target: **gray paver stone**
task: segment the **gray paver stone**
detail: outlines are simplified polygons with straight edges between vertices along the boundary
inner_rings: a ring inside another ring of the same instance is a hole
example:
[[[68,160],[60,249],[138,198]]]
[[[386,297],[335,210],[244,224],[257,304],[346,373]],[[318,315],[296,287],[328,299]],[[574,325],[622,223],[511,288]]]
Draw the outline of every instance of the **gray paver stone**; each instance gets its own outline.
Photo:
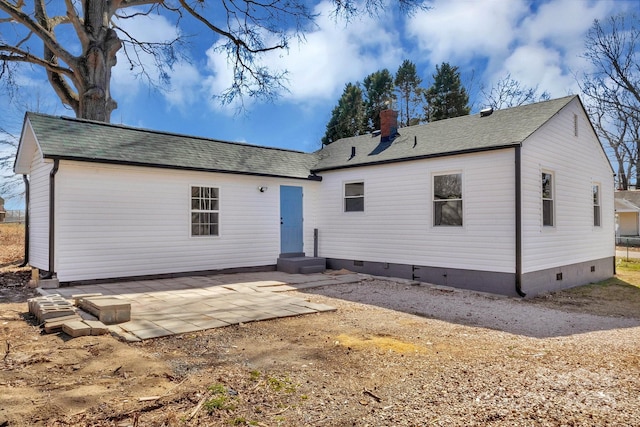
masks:
[[[90,297],[88,298],[81,298],[79,302],[81,308],[96,316],[102,322],[106,324],[114,324],[128,322],[131,318],[131,304],[125,301],[111,297]]]
[[[80,316],[76,314],[70,316],[66,316],[50,319],[45,321],[43,328],[45,333],[50,333],[57,332],[61,330],[64,323],[70,321],[77,320],[81,320]]]
[[[72,337],[88,336],[91,335],[91,327],[85,323],[81,321],[70,321],[62,324],[62,331],[71,336]]]

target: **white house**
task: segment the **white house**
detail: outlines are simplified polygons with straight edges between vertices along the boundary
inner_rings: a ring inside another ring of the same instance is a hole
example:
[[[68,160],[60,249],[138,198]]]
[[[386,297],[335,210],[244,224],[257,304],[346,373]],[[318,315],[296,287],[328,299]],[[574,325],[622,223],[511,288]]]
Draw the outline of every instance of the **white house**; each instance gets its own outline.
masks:
[[[614,274],[615,256],[613,172],[577,95],[530,105],[466,116],[397,130],[394,111],[383,112],[381,132],[339,140],[313,154],[198,138],[81,120],[27,113],[14,170],[29,177],[29,246],[27,255],[29,264],[65,282],[236,269],[274,269],[281,254],[305,252],[325,258],[327,266],[510,295],[530,295],[606,279]]]
[[[638,237],[640,234],[640,190],[622,190],[615,192],[615,208],[617,219],[617,233],[618,237]]]

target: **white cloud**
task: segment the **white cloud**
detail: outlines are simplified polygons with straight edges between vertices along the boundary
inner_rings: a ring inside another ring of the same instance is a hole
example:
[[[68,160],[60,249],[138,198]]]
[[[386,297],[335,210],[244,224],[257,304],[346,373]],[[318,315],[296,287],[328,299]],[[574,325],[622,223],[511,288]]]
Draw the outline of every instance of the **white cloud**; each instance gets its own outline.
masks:
[[[552,97],[558,97],[573,93],[579,93],[579,87],[574,76],[589,65],[581,56],[584,50],[584,38],[594,19],[605,17],[611,13],[612,2],[587,2],[580,0],[555,0],[541,5],[535,14],[528,15],[522,22],[512,43],[516,46],[504,61],[503,66],[499,71],[503,76],[510,72],[512,77],[529,87],[538,86],[540,91],[548,91]]]
[[[464,1],[436,0],[429,4],[430,10],[420,12],[407,21],[407,34],[416,41],[419,49],[426,51],[432,63],[449,62],[459,66],[464,65],[476,58],[502,56],[506,53],[517,29],[517,22],[528,10],[526,2],[522,0],[505,1],[501,0]]]
[[[168,104],[169,108],[173,107],[182,108],[193,103],[200,94],[201,77],[196,67],[183,60],[179,60],[174,64],[172,69],[168,70],[171,86],[163,89],[162,93]],[[149,15],[147,16],[139,16],[132,19],[118,20],[117,24],[139,41],[160,43],[171,41],[177,38],[180,34],[179,28],[165,17],[158,15]],[[148,88],[148,81],[140,76],[133,74],[140,69],[131,70],[131,66],[123,47],[117,54],[117,63],[112,72],[112,90],[117,93],[119,98],[132,99],[142,90]],[[138,58],[129,45],[128,50],[136,62],[140,61],[149,77],[156,85],[160,82],[160,72],[152,55],[142,52]],[[135,9],[130,9],[129,13],[134,13]]]
[[[289,51],[274,51],[262,56],[260,64],[275,70],[287,70],[287,87],[289,91],[280,94],[284,100],[295,102],[310,102],[336,99],[342,91],[345,83],[361,80],[370,73],[388,67],[392,73],[402,60],[402,48],[394,30],[382,27],[376,19],[369,17],[361,17],[346,24],[331,18],[332,3],[325,1],[316,6],[314,12],[319,14],[315,28],[305,34],[305,40],[299,43],[293,38]],[[233,75],[225,54],[218,52],[213,47],[207,51],[208,65],[211,74],[206,80],[205,85],[212,95],[219,95],[231,84]]]
[[[590,2],[582,0],[554,0],[535,2],[520,0],[507,1],[503,0],[464,1],[434,0],[429,11],[421,12],[407,22],[408,32],[428,58],[430,63],[450,62],[464,70],[485,62],[481,78],[487,88],[508,74],[526,87],[539,87],[539,92],[548,91],[552,97],[564,96],[568,93],[577,93],[579,89],[574,77],[575,73],[586,68],[586,63],[581,56],[584,49],[584,36],[595,18],[602,18],[611,14],[618,3],[607,1]]]
[[[548,91],[552,97],[560,97],[566,95],[568,91],[576,92],[575,79],[563,69],[562,58],[559,52],[553,49],[546,48],[541,45],[527,45],[516,48],[512,54],[505,60],[504,67],[504,75],[510,73],[512,78],[519,81],[523,86],[533,88],[538,87],[540,93],[544,91]]]

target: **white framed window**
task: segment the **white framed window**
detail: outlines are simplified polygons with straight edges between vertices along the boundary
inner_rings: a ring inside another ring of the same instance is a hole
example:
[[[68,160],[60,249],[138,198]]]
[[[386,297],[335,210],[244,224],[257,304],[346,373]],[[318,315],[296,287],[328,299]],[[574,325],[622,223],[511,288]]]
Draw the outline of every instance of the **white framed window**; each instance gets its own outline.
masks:
[[[555,218],[554,205],[554,175],[550,172],[543,171],[541,174],[541,181],[542,219],[543,226],[552,227],[555,225],[554,216]]]
[[[461,227],[463,224],[463,202],[462,179],[462,173],[453,173],[451,174],[441,174],[433,176],[433,208],[434,226],[456,226]]]
[[[600,192],[600,184],[592,184],[593,204],[593,224],[596,228],[601,226],[601,215]]]
[[[219,236],[219,188],[211,187],[191,186],[191,195],[190,199],[191,207],[191,236]]]
[[[345,183],[344,188],[344,212],[364,212],[364,184],[363,180],[358,182],[353,182]]]

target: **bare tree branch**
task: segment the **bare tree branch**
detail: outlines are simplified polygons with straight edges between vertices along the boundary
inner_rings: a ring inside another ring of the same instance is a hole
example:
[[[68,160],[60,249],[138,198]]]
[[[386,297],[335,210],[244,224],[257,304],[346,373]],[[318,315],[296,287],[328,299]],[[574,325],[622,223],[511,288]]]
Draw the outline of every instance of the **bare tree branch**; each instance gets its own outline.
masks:
[[[599,137],[606,142],[617,163],[618,186],[622,189],[627,189],[633,176],[636,185],[640,184],[640,97],[640,31],[640,21],[637,15],[619,15],[610,17],[605,23],[595,20],[585,39],[585,52],[583,57],[590,61],[594,68],[592,73],[583,75],[579,84],[586,97],[589,112]]]
[[[50,32],[49,32],[20,9],[6,1],[0,1],[0,10],[6,13],[39,37],[47,47],[66,63],[71,66],[74,66],[77,62],[77,58],[64,49],[55,39]]]
[[[41,66],[51,71],[73,77],[74,75],[72,70],[44,60],[26,51],[10,46],[4,44],[0,44],[0,61],[26,62]]]
[[[0,51],[0,75],[3,85],[12,91],[16,89],[16,64],[29,63],[43,68],[53,89],[64,104],[70,106],[79,117],[109,121],[111,112],[117,105],[111,97],[110,87],[112,70],[117,60],[116,54],[122,49],[133,72],[146,78],[150,84],[169,81],[171,67],[179,60],[187,59],[179,48],[188,36],[181,33],[172,40],[159,42],[142,40],[118,20],[143,18],[155,12],[170,19],[174,24],[179,25],[183,19],[193,18],[213,35],[212,44],[219,53],[226,54],[233,73],[233,80],[229,88],[217,96],[224,104],[239,99],[246,95],[270,100],[285,90],[287,71],[272,70],[261,64],[264,54],[278,50],[286,50],[291,38],[304,39],[304,34],[317,16],[311,11],[312,3],[302,0],[222,0],[215,2],[200,0],[66,0],[62,1],[40,0],[0,0],[1,46],[10,47]],[[389,5],[386,0],[332,0],[336,13],[351,16],[362,13],[374,14],[385,10]],[[394,0],[405,14],[428,8],[422,0]],[[77,42],[62,37],[57,29],[63,30],[65,35],[75,33],[83,51],[76,56],[71,53]],[[73,31],[66,31],[66,26],[73,27]]]
[[[67,13],[67,17],[72,24],[75,31],[84,49],[88,45],[89,41],[88,37],[87,37],[83,27],[83,21],[78,15],[72,0],[65,0],[65,4]]]
[[[512,78],[509,72],[505,77],[500,80],[487,92],[482,87],[481,92],[485,99],[485,104],[495,109],[508,108],[550,99],[549,93],[545,91],[538,95],[538,85],[532,88],[523,86],[520,82]]]

